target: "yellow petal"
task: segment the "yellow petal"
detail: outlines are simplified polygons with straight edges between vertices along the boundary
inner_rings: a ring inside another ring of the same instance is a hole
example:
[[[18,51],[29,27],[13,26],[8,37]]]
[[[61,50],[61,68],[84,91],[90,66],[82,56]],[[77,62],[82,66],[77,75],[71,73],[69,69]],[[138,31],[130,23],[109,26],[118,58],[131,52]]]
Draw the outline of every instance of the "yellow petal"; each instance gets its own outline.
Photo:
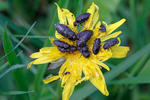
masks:
[[[73,29],[71,30],[77,33],[77,27],[74,26],[75,18],[74,14],[69,11],[70,10],[64,9],[63,9],[65,17],[66,15],[67,24],[66,25],[71,29]]]
[[[99,18],[99,9],[100,8],[96,7],[96,11],[93,16],[93,19],[92,22],[93,20],[92,25],[92,29],[98,20]],[[96,5],[95,4],[95,6],[96,6]]]
[[[73,92],[75,85],[75,79],[74,78],[70,78],[70,81],[69,79],[67,83],[66,81],[66,83],[63,90],[62,96],[62,100],[69,100],[69,99]]]
[[[130,49],[128,48],[130,47],[124,46],[114,46],[112,47],[111,48],[112,54],[112,58],[121,58],[126,57],[127,54]]]
[[[110,69],[107,65],[96,59],[92,60],[93,62],[99,65],[109,71]]]
[[[27,69],[29,69],[33,63],[34,62],[30,62],[27,67]]]
[[[55,39],[51,37],[49,37],[50,42],[51,42],[52,44]]]
[[[121,31],[116,32],[114,33],[101,38],[101,41],[105,41],[112,38],[115,38],[123,32]]]
[[[58,47],[43,47],[45,48],[41,48],[40,51],[42,53],[50,53],[48,54],[53,53],[54,53],[55,50],[55,54],[59,53],[57,54],[62,53],[56,48]]]
[[[66,16],[65,16],[63,11],[59,6],[57,3],[55,3],[57,7],[58,15],[58,19],[59,17],[60,24],[64,24],[67,25]]]
[[[67,25],[66,16],[65,16],[63,11],[59,6],[57,3],[55,3],[57,7],[58,15],[59,20],[60,24],[63,24]],[[55,37],[58,39],[62,38],[64,36],[60,35],[56,30],[55,35]]]
[[[93,27],[96,23],[98,19],[99,16],[98,11],[99,10],[98,6],[93,3],[92,4],[90,7],[87,11],[89,14],[90,12],[90,16],[87,21],[86,21],[84,25],[84,29],[82,31],[86,29],[93,29]],[[96,11],[95,12],[95,10],[96,10]]]
[[[48,57],[42,56],[44,57],[41,57],[33,61],[33,64],[41,64],[48,63],[54,60],[52,59],[51,59]]]
[[[63,74],[69,63],[68,60],[60,67],[59,73],[59,77],[62,79],[63,78]]]
[[[96,56],[96,58],[102,62],[103,62],[107,60],[112,57],[112,53],[110,49],[104,49],[103,46],[103,44],[100,49],[100,51]],[[95,56],[96,55],[92,56],[95,57]]]
[[[124,23],[126,20],[127,19],[122,18],[124,19],[122,19],[119,21],[113,24],[108,25],[106,28],[107,30],[107,34],[110,34],[111,33]]]
[[[73,23],[74,23],[75,19],[75,18],[74,14],[69,11],[70,10],[65,9],[61,9],[58,5],[59,4],[55,3],[57,7],[58,15],[58,17],[61,25],[62,24],[67,25],[71,30],[72,28],[72,32],[73,30],[76,34],[77,32],[77,27],[75,27]],[[62,34],[61,36],[56,30],[55,35],[57,39],[59,39],[63,38]]]
[[[63,36],[56,31],[55,32],[55,37],[58,39],[60,39],[65,38]]]
[[[53,53],[55,54],[48,55],[44,55],[41,57],[33,61],[32,60],[33,64],[42,64],[52,62],[61,58],[62,56],[62,55],[55,53],[57,54]]]
[[[48,78],[42,81],[45,82],[43,83],[47,84],[51,82],[59,79],[59,76],[53,76]]]
[[[42,56],[43,55],[39,52],[36,52],[32,54],[29,56],[32,58],[38,58]]]
[[[104,78],[104,77],[101,71],[100,72],[100,68],[99,71],[95,72],[95,76],[94,76],[90,78],[90,82],[101,92],[105,95],[108,96],[109,94],[107,90],[106,84]]]
[[[66,74],[68,75],[64,75],[62,79],[61,86],[62,87],[64,87],[65,83],[66,83],[70,76],[70,74]]]
[[[120,46],[121,42],[121,39],[119,37],[117,38],[118,42],[117,46]]]
[[[81,59],[76,59],[72,58],[73,59],[69,61],[72,62],[70,66],[72,67],[70,67],[71,71],[71,75],[72,73],[75,78],[76,76],[76,80],[80,80],[82,75],[82,64],[83,62],[79,60]]]
[[[94,34],[92,36],[93,38],[98,37],[100,38],[106,35],[106,33],[105,32],[101,32],[100,29],[101,22],[99,20],[96,25],[94,31],[93,29]]]

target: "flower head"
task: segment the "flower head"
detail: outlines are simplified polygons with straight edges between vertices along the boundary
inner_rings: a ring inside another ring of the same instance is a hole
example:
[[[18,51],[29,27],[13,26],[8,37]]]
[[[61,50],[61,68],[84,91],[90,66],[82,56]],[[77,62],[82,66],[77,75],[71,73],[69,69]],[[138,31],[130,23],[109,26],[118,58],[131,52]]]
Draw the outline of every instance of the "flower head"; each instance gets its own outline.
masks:
[[[34,61],[30,62],[30,64],[26,67],[29,68],[33,64],[42,64],[52,62],[57,60],[61,58],[65,58],[66,60],[62,66],[60,67],[59,74],[48,78],[44,80],[43,80],[45,84],[52,82],[52,81],[60,79],[62,81],[61,85],[64,89],[63,90],[63,94],[62,99],[64,100],[68,100],[73,92],[74,89],[76,85],[77,85],[83,81],[89,80],[93,85],[105,95],[108,96],[109,94],[107,90],[107,89],[104,77],[101,71],[101,68],[104,68],[109,71],[110,69],[107,65],[102,63],[110,58],[120,58],[125,57],[128,51],[129,51],[129,47],[124,46],[120,46],[120,38],[116,36],[121,35],[121,31],[120,31],[113,33],[111,33],[126,21],[125,19],[121,19],[121,20],[113,24],[108,25],[104,22],[98,21],[99,19],[99,12],[98,14],[99,9],[97,5],[93,3],[87,11],[89,15],[87,19],[83,22],[83,26],[80,32],[89,31],[93,32],[92,33],[88,40],[87,37],[84,39],[82,35],[80,36],[83,38],[76,40],[71,40],[59,33],[58,30],[55,33],[55,35],[58,40],[56,41],[52,38],[50,38],[51,42],[56,45],[54,45],[51,47],[46,47],[42,48],[39,52],[34,53],[29,57],[33,58],[37,58]],[[66,26],[70,29],[77,35],[79,34],[78,28],[78,24],[82,24],[80,23],[75,23],[76,22],[77,22],[75,17],[69,10],[61,8],[57,4],[59,23]],[[65,43],[78,49],[79,50],[75,50],[72,52],[65,52],[69,49],[61,48],[59,43],[65,44],[63,43]],[[84,47],[88,49],[89,52],[87,57],[83,53],[83,47],[78,46],[77,40],[81,43],[85,42]],[[87,38],[86,43],[85,41]],[[85,17],[88,15],[84,16]],[[74,23],[76,24],[75,26]],[[92,51],[95,50],[94,52]]]

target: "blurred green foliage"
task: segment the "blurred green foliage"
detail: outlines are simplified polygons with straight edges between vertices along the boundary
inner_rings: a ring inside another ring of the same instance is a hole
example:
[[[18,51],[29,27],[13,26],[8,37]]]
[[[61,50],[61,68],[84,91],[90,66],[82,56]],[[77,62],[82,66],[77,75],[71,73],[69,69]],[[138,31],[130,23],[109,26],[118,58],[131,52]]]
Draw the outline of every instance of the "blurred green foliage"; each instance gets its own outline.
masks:
[[[108,23],[112,23],[117,21],[122,18],[126,18],[127,22],[119,28],[124,32],[120,37],[122,41],[122,45],[128,45],[131,49],[129,53],[127,58],[121,59],[111,59],[106,62],[111,68],[110,72],[104,72],[105,78],[107,82],[108,88],[110,95],[107,97],[103,96],[98,90],[87,81],[77,86],[71,98],[71,100],[133,100],[150,100],[150,46],[150,5],[150,0],[58,0],[0,0],[0,66],[0,100],[61,100],[62,89],[60,86],[60,81],[53,82],[47,85],[43,84],[42,79],[50,74],[55,74],[59,69],[51,71],[47,70],[48,64],[43,65],[33,66],[28,71],[25,66],[32,60],[29,57],[30,54],[37,51],[44,46],[51,46],[48,39],[48,36],[54,36],[55,29],[54,28],[54,23],[58,23],[57,11],[56,7],[54,3],[57,2],[60,6],[68,9],[72,12],[77,16],[86,11],[86,9],[90,6],[92,2],[95,2],[99,7],[100,20],[104,20]],[[37,23],[36,25],[32,24],[36,21]]]

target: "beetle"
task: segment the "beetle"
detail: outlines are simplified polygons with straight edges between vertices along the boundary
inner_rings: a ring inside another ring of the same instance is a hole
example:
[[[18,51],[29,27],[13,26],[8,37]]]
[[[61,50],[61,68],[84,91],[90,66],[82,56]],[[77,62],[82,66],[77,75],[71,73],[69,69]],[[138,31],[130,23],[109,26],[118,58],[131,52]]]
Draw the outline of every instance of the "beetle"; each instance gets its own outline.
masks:
[[[103,45],[104,50],[105,49],[107,49],[113,46],[119,42],[117,38],[113,38],[109,40]]]
[[[55,45],[62,48],[69,48],[70,46],[70,45],[63,41],[58,40],[54,40],[53,43]]]
[[[77,50],[75,46],[71,46],[70,48],[66,48],[58,47],[58,50],[62,52],[70,52],[68,53],[72,52],[72,53]]]
[[[58,50],[62,52],[70,52],[68,53],[72,52],[72,53],[76,51],[77,50],[75,46],[71,46],[68,48],[58,47]]]
[[[71,49],[67,48],[58,47],[58,50],[62,52],[70,52],[70,50]]]
[[[80,24],[84,22],[90,17],[90,13],[86,13],[79,15],[76,19],[74,23],[74,26],[78,26]]]
[[[90,56],[90,51],[85,51],[87,52],[82,52],[82,55],[87,58]]]
[[[101,42],[100,38],[96,38],[94,41],[93,48],[92,50],[95,55],[99,52],[101,44]]]
[[[88,47],[86,46],[82,47],[78,47],[78,49],[81,53],[84,52],[88,51]]]
[[[90,39],[93,34],[93,31],[89,30],[84,30],[86,31],[79,32],[77,35],[77,39],[76,44],[78,47],[82,47],[86,45],[86,42]]]
[[[71,47],[70,45],[70,52],[73,52],[77,50],[77,48],[76,47],[72,45]]]
[[[58,50],[62,52],[73,52],[77,50],[77,48],[75,46],[67,44],[66,42],[58,40],[54,40],[53,44],[57,46],[58,46]]]
[[[54,25],[58,33],[59,33],[70,40],[75,41],[76,40],[76,36],[75,32],[72,31],[68,26],[61,24],[56,24]]]
[[[101,24],[100,27],[99,31],[100,30],[102,32],[106,32],[106,28],[104,24]]]
[[[85,47],[78,47],[78,49],[84,57],[88,58],[90,55],[90,51],[89,51],[87,46],[83,46]]]

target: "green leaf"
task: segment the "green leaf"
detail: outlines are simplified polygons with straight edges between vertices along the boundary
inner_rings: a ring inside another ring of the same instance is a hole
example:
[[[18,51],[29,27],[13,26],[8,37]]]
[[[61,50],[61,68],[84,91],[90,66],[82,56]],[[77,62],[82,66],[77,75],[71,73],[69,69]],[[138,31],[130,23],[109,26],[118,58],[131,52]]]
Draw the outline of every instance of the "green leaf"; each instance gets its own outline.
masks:
[[[12,66],[4,72],[1,74],[0,75],[0,79],[4,77],[6,74],[15,69],[22,68],[26,67],[26,65],[22,64],[18,64],[13,66]]]
[[[139,60],[133,67],[133,68],[130,73],[132,77],[133,76],[136,75],[139,71],[140,69],[141,71],[141,66],[143,69],[143,66],[147,60],[149,56],[150,55],[145,54],[147,55],[145,55],[140,59]]]
[[[5,51],[6,52],[6,55],[0,58],[0,61],[3,60],[5,57],[9,56],[12,53],[14,55],[12,52],[14,52],[15,49],[17,49],[24,40],[26,38],[32,29],[35,26],[36,22],[33,23],[29,30],[27,31],[26,35],[19,42],[14,48],[12,48],[6,32],[6,30],[4,31],[4,51],[6,49],[7,51]],[[8,40],[8,43],[7,43],[7,40]],[[7,39],[5,40],[5,39]],[[7,47],[5,48],[5,47]],[[8,52],[8,51],[10,51]],[[10,46],[10,47],[9,46]],[[11,59],[11,58],[10,58]]]
[[[13,65],[21,63],[20,62],[16,55],[14,51],[16,49],[12,48],[12,47],[11,43],[7,35],[7,31],[5,27],[3,39],[3,44],[4,50],[6,54],[7,55],[3,56],[1,60],[5,58],[6,56],[7,58],[7,59],[10,65]],[[23,71],[24,70],[18,69],[17,69],[13,71],[13,77],[16,83],[17,87],[21,90],[27,90],[28,86],[27,84],[27,80],[23,80],[26,79],[24,74]],[[20,97],[18,98],[23,100],[28,96],[22,96]],[[7,72],[10,72],[8,71],[10,70],[6,71],[6,73],[5,72],[0,76],[3,77]]]
[[[125,79],[111,81],[109,84],[149,84],[150,82],[150,76],[136,76],[138,77],[134,77],[124,78]]]
[[[150,76],[150,59],[149,59],[144,66],[145,67],[142,66],[141,70],[142,69],[139,73],[138,76],[143,76],[147,75]],[[150,78],[149,77],[149,79],[150,79]]]
[[[140,50],[135,53],[129,57],[121,63],[119,64],[114,68],[110,71],[104,74],[104,75],[106,82],[108,82],[116,77],[127,70],[127,69],[131,67],[131,65],[132,65],[140,58],[144,55],[149,53],[150,49],[150,42],[149,44],[145,46]],[[97,89],[95,88],[94,87],[91,83],[89,83],[84,86],[84,87],[77,90],[73,93],[71,100],[81,100],[85,98],[95,92]]]
[[[0,91],[0,95],[21,95],[31,93],[33,93],[33,91]]]
[[[4,50],[6,54],[7,53],[11,51],[9,50],[12,50],[13,49],[10,41],[7,35],[7,31],[5,28],[4,32],[3,41]],[[15,65],[13,64],[19,63],[19,62],[14,51],[13,51],[10,53],[8,54],[10,55],[6,56],[10,65]]]
[[[12,65],[19,64],[20,62],[15,53],[14,50],[16,50],[26,37],[28,35],[35,24],[35,22],[30,28],[26,34],[13,49],[11,43],[11,42],[8,37],[7,35],[7,31],[6,29],[4,30],[3,43],[4,50],[6,55],[0,58],[0,61],[7,57],[7,59],[10,65]],[[19,90],[26,91],[28,90],[28,79],[26,77],[25,72],[21,69],[16,69],[14,70],[13,71],[13,77],[15,81],[16,85],[19,89]],[[26,100],[28,98],[27,95],[22,95],[24,96],[19,96],[19,99]],[[7,73],[9,71],[8,69]]]

